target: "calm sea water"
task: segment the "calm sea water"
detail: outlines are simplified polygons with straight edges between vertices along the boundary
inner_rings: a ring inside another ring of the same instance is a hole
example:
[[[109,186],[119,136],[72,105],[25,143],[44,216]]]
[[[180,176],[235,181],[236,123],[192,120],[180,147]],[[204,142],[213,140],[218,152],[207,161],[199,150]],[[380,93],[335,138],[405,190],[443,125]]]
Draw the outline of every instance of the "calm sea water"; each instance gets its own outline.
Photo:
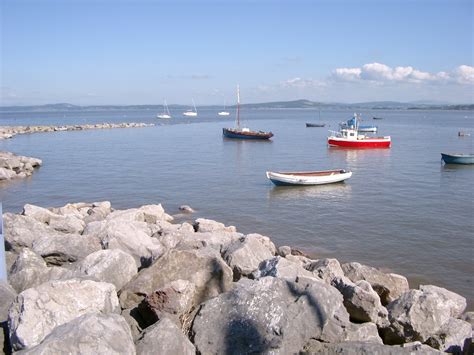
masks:
[[[30,179],[0,184],[0,198],[6,211],[19,212],[25,202],[45,206],[58,206],[75,201],[110,200],[115,208],[126,208],[161,202],[169,213],[176,213],[180,204],[188,204],[198,211],[190,218],[207,217],[237,226],[243,233],[256,232],[270,236],[279,245],[290,245],[301,249],[316,257],[335,257],[342,261],[357,261],[406,275],[414,287],[419,283],[431,283],[448,288],[469,298],[470,309],[474,309],[474,166],[445,166],[440,163],[440,152],[473,152],[473,137],[457,137],[458,130],[469,130],[474,133],[474,112],[418,111],[387,111],[361,112],[366,124],[378,124],[380,134],[391,134],[392,149],[360,150],[329,148],[326,144],[327,129],[336,128],[338,122],[349,119],[353,112],[341,111],[321,112],[321,120],[331,127],[306,129],[305,122],[318,121],[318,112],[306,110],[251,110],[243,112],[247,124],[253,129],[272,130],[276,137],[270,142],[234,141],[222,138],[222,126],[233,126],[233,118],[218,118],[215,111],[200,111],[198,119],[190,119],[175,113],[176,118],[164,123],[154,119],[155,112],[143,110],[134,112],[42,113],[0,114],[0,125],[51,124],[137,121],[158,123],[156,127],[140,129],[123,129],[49,133],[19,136],[0,142],[0,149],[43,159],[43,166]],[[342,184],[300,188],[274,187],[265,177],[265,170],[319,170],[337,168],[351,169],[354,177]],[[371,120],[372,115],[385,117],[379,121]]]

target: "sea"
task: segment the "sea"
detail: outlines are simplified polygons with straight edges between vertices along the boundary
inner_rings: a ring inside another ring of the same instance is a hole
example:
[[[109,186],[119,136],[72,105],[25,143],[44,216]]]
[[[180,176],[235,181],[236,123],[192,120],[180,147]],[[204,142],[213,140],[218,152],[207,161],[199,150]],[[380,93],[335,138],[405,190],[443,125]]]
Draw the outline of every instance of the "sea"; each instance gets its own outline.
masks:
[[[55,125],[112,122],[143,122],[157,124],[148,128],[114,129],[31,134],[0,141],[0,150],[43,159],[43,165],[30,178],[0,183],[0,197],[4,212],[20,212],[26,203],[44,206],[61,206],[71,202],[109,200],[117,210],[161,202],[168,213],[177,215],[177,221],[193,220],[200,217],[214,219],[236,227],[242,233],[258,233],[269,236],[278,246],[289,245],[317,258],[336,258],[342,262],[355,261],[407,276],[411,287],[416,288],[420,284],[432,284],[447,288],[468,298],[468,309],[474,310],[474,166],[443,165],[440,152],[473,153],[474,111],[374,110],[361,111],[362,124],[376,124],[379,129],[378,135],[391,135],[392,147],[388,149],[348,149],[327,147],[328,130],[337,130],[339,123],[352,117],[353,111],[339,110],[316,111],[308,109],[242,109],[242,123],[254,130],[273,131],[272,141],[242,141],[223,138],[222,127],[234,127],[235,114],[225,117],[217,116],[217,109],[198,109],[198,118],[189,118],[172,110],[173,119],[158,120],[153,109],[86,112],[0,112],[0,125]],[[275,187],[265,176],[266,171],[300,171],[344,169],[354,172],[352,178],[343,183],[309,187]],[[179,215],[179,205],[190,205],[197,212],[191,215]],[[306,128],[306,123],[326,123],[325,128]],[[458,131],[470,132],[472,136],[458,137]],[[373,120],[373,115],[384,119]]]

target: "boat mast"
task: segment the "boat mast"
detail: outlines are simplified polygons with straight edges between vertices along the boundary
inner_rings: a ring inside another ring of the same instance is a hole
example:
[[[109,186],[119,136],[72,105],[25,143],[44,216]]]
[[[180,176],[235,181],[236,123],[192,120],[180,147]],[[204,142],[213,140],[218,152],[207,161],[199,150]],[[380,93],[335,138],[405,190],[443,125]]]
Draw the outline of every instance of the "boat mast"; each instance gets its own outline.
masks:
[[[241,129],[240,128],[240,89],[238,84],[237,86],[237,128]]]
[[[193,98],[192,100],[194,109],[195,110],[193,111],[197,113],[196,106]]]

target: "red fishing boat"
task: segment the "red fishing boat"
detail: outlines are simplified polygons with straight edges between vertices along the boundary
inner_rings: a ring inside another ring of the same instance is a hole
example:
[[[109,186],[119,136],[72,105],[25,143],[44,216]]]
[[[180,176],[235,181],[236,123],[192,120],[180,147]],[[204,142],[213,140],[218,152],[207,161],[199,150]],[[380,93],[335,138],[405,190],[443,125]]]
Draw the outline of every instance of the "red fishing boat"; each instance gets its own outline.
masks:
[[[331,134],[328,138],[328,144],[331,146],[335,146],[353,148],[389,148],[391,144],[391,137],[389,136],[378,137],[370,136],[363,134],[359,133],[359,117],[355,114],[350,125],[345,126],[338,131],[331,131],[330,130]]]

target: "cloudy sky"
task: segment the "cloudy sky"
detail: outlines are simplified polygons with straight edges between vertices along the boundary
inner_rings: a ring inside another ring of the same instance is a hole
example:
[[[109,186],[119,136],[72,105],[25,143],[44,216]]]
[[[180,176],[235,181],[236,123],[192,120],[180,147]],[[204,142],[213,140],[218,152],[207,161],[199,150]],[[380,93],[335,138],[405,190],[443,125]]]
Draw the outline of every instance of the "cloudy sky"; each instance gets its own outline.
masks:
[[[65,102],[76,104],[160,104],[165,99],[170,103],[190,104],[192,97],[198,104],[222,104],[235,102],[235,85],[240,82],[243,102],[307,99],[328,102],[354,102],[387,100],[402,101],[428,100],[455,103],[474,103],[473,24],[473,2],[469,0],[359,0],[305,1],[299,0],[221,1],[83,0],[3,0],[1,15],[1,105],[19,105]]]

